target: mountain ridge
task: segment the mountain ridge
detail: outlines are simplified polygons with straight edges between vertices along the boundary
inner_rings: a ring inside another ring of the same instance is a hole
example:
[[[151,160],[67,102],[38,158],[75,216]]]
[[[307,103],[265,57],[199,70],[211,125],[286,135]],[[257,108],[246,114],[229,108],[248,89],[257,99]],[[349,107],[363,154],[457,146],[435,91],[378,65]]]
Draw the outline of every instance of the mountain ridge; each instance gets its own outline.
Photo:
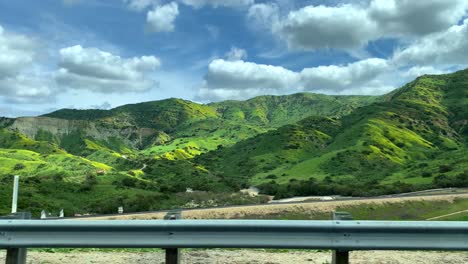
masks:
[[[322,195],[335,194],[365,196],[408,191],[434,187],[468,187],[467,134],[468,110],[468,70],[444,75],[425,75],[384,96],[332,96],[304,93],[282,96],[262,96],[243,101],[228,101],[204,105],[180,99],[170,99],[127,105],[108,110],[61,110],[41,116],[12,119],[0,117],[0,180],[5,181],[13,174],[23,175],[31,198],[45,201],[55,197],[54,205],[66,204],[76,211],[107,212],[120,203],[141,210],[179,206],[198,195],[183,194],[187,188],[203,191],[220,201],[242,188],[257,186],[264,193],[278,197],[298,195]],[[44,186],[53,186],[60,193],[54,194],[46,191]],[[237,202],[245,202],[252,198],[244,197]]]

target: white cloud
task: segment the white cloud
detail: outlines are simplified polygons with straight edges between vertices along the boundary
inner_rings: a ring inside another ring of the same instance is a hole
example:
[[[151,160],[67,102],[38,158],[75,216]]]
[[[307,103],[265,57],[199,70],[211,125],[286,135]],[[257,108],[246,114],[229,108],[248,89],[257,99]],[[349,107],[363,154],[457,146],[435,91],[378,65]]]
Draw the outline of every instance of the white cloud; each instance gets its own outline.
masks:
[[[385,59],[372,58],[352,63],[345,66],[329,65],[331,66],[322,66],[311,68],[307,68],[301,71],[301,80],[304,90],[314,91],[315,90],[327,90],[330,92],[339,92],[345,90],[350,90],[358,88],[368,85],[371,82],[376,79],[376,77],[389,69],[389,65]]]
[[[289,13],[286,19],[282,20],[278,26],[278,30],[281,37],[285,39],[290,47],[294,49],[341,48],[355,48],[365,45],[377,29],[375,22],[371,21],[364,10],[352,5],[345,5],[338,7],[314,6],[309,6]]]
[[[157,6],[152,10],[147,13],[147,23],[150,31],[155,32],[169,32],[173,31],[175,27],[174,24],[176,18],[179,14],[178,5],[175,1],[170,3],[162,6]]]
[[[54,98],[56,90],[54,84],[50,81],[50,77],[46,74],[21,74],[16,76],[0,79],[0,87],[1,95],[5,97],[5,100],[9,102],[20,103],[43,103],[48,102]]]
[[[140,92],[145,91],[158,85],[155,81],[149,77],[149,74],[159,68],[160,64],[159,59],[153,56],[146,56],[129,58],[125,58],[102,51],[96,48],[84,48],[79,45],[60,49],[60,68],[55,74],[56,80],[61,86],[79,90],[84,89],[99,92]]]
[[[465,19],[463,24],[459,25],[455,25],[451,27],[446,31],[432,34],[425,37],[412,43],[407,47],[396,51],[393,57],[393,61],[399,65],[412,64],[422,65],[439,64],[468,64],[468,19]]]
[[[278,6],[270,4],[258,4],[251,6],[248,15],[250,21],[257,25],[266,25],[273,34],[287,43],[290,48],[295,49],[315,50],[321,48],[331,48],[346,49],[366,46],[368,42],[382,38],[403,37],[411,38],[442,31],[455,24],[466,15],[468,7],[468,0],[454,0],[450,1],[442,0],[415,1],[410,0],[372,0],[366,5],[353,3],[334,6],[308,6],[289,12],[287,16],[280,16]]]
[[[27,66],[31,65],[34,60],[36,53],[37,44],[31,39],[25,36],[11,33],[7,33],[0,25],[0,79],[2,78],[14,76]]]
[[[44,102],[48,100],[52,97],[53,89],[53,85],[49,78],[42,72],[40,68],[35,62],[36,56],[39,51],[39,45],[31,38],[27,36],[8,32],[0,25],[0,95],[7,101],[18,103]]]
[[[208,67],[208,72],[205,78],[205,88],[235,90],[241,90],[254,88],[257,89],[267,89],[284,90],[292,86],[290,85],[298,82],[299,78],[298,74],[282,67],[241,61],[229,61],[218,59],[211,62]]]
[[[468,0],[427,0],[423,1],[405,0],[373,0],[370,5],[368,11],[370,18],[378,23],[379,29],[391,35],[403,35],[407,34],[419,36],[441,31],[457,23],[466,14],[468,7]]]
[[[249,62],[245,62],[241,60],[235,61],[229,61],[218,59],[211,62],[208,68],[208,72],[204,79],[204,83],[199,92],[197,99],[204,100],[244,99],[263,94],[280,94],[304,91],[311,91],[332,94],[380,94],[388,91],[395,87],[388,85],[384,85],[378,78],[392,67],[383,59],[372,58],[344,65],[340,65],[322,66],[304,69],[300,72],[295,72],[279,66],[266,65]]]
[[[161,2],[158,0],[123,0],[124,3],[127,4],[130,9],[137,11],[141,11],[149,7],[158,5]]]
[[[414,79],[417,77],[427,74],[443,74],[451,72],[443,69],[439,69],[432,66],[415,66],[406,70],[401,73],[402,76],[405,77],[410,80]]]
[[[232,61],[241,60],[245,60],[247,57],[247,51],[243,49],[235,47],[231,47],[231,50],[225,54],[226,59]]]
[[[214,7],[218,7],[222,6],[227,7],[241,7],[248,6],[254,3],[254,0],[181,0],[182,3],[192,6],[196,8],[200,8],[206,5],[210,5]]]
[[[279,8],[277,4],[271,3],[263,4],[256,4],[251,6],[248,11],[247,17],[250,24],[254,25],[254,27],[262,29],[271,29],[274,33],[279,22]]]

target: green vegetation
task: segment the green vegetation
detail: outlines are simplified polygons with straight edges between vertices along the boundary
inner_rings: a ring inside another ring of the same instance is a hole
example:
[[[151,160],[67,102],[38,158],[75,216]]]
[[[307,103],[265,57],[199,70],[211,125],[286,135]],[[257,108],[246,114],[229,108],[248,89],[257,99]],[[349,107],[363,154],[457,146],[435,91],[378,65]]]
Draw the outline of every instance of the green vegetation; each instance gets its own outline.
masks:
[[[407,220],[426,220],[432,218],[454,213],[468,209],[468,199],[455,199],[453,202],[440,200],[432,201],[420,201],[392,202],[380,204],[367,204],[340,206],[335,211],[343,211],[351,213],[354,220]],[[279,213],[271,214],[264,214],[258,215],[254,214],[242,216],[245,219],[264,219],[299,220],[324,220],[331,219],[331,214],[328,212],[322,212],[312,211],[308,212],[292,211],[287,211]],[[451,215],[437,220],[452,221],[464,221],[468,220],[468,213]]]
[[[264,201],[230,195],[250,186],[258,186],[263,194],[274,195],[278,198],[300,195],[324,195],[335,194],[365,196],[412,191],[436,187],[468,187],[467,117],[468,113],[468,70],[445,75],[426,75],[384,96],[334,96],[303,93],[283,96],[261,96],[245,101],[228,101],[204,105],[180,99],[173,99],[122,106],[111,110],[80,110],[64,109],[37,118],[0,119],[0,180],[9,183],[13,175],[22,175],[27,196],[23,206],[36,212],[46,205],[50,208],[70,208],[73,213],[93,212],[97,213],[114,212],[117,206],[124,205],[127,211],[178,207],[190,204],[205,204],[198,195],[217,204],[226,204]],[[1,195],[6,196],[8,183],[2,185]],[[185,194],[186,187],[202,192]],[[7,212],[6,207],[0,207],[0,212]]]

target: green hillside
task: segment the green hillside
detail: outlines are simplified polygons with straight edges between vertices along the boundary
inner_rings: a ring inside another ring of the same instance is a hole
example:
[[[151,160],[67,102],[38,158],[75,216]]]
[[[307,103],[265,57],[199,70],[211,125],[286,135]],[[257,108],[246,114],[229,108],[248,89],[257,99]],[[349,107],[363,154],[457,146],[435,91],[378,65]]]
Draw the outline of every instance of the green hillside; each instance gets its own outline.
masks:
[[[261,96],[245,101],[228,101],[204,105],[180,99],[171,99],[123,106],[109,110],[80,110],[64,109],[39,117],[10,119],[0,118],[0,199],[9,200],[12,176],[21,174],[22,208],[38,213],[43,209],[57,210],[61,208],[68,208],[67,214],[82,213],[110,213],[123,204],[127,211],[134,211],[167,208],[250,203],[266,201],[264,197],[253,198],[237,193],[241,189],[256,185],[263,193],[283,197],[298,195],[322,195],[337,194],[359,196],[368,196],[438,187],[468,186],[467,124],[468,120],[468,69],[451,74],[424,76],[384,96],[332,96],[303,93],[283,96]],[[5,204],[0,207],[0,212],[7,212],[9,207]],[[187,187],[200,192],[186,193]]]
[[[120,152],[114,146],[113,142],[119,141],[119,148],[125,148],[143,150],[141,153],[146,156],[154,156],[170,159],[186,159],[216,149],[219,145],[230,146],[237,142],[279,127],[286,124],[290,124],[312,115],[332,116],[336,117],[346,115],[358,107],[369,104],[382,98],[369,96],[335,96],[302,93],[284,96],[261,96],[245,101],[227,101],[205,105],[179,99],[172,99],[128,105],[109,110],[82,110],[64,109],[42,116],[79,122],[74,132],[61,136],[56,140],[61,147],[74,154],[87,156],[91,153],[86,146],[86,141],[96,141],[96,137],[86,132],[86,128],[94,125],[103,128],[111,129],[115,135],[111,140],[101,140],[101,144],[115,151]],[[127,129],[134,129],[134,134],[120,134],[114,130],[123,131]]]
[[[384,101],[358,108],[350,114],[338,119],[319,117],[309,117],[295,124],[285,126],[236,144],[230,148],[220,149],[195,159],[208,169],[223,175],[238,185],[260,185],[267,193],[282,196],[336,193],[347,195],[370,195],[391,192],[407,191],[435,186],[467,185],[468,156],[466,146],[467,101],[468,95],[467,85],[468,71],[464,70],[450,75],[432,76],[423,76],[386,96]]]

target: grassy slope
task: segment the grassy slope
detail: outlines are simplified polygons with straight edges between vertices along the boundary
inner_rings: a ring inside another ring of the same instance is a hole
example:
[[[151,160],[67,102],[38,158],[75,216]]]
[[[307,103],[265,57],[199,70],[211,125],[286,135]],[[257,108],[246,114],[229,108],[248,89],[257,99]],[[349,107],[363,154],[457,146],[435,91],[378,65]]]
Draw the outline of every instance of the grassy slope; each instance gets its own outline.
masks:
[[[294,125],[286,126],[239,143],[230,148],[221,149],[200,157],[197,161],[213,171],[219,171],[239,184],[249,179],[251,184],[272,183],[288,184],[295,180],[324,180],[342,185],[360,182],[362,189],[377,184],[386,185],[390,184],[401,185],[406,188],[412,188],[406,184],[420,185],[431,184],[437,179],[443,185],[456,177],[463,178],[468,162],[466,146],[466,105],[467,91],[468,70],[448,75],[422,77],[385,97],[386,101],[359,108],[349,115],[332,122],[323,122],[324,119],[306,119]]]
[[[343,211],[351,213],[353,219],[358,220],[425,220],[431,218],[465,210],[468,208],[468,199],[464,198],[458,198],[452,201],[445,201],[441,200],[435,201],[417,201],[395,202],[391,202],[380,204],[366,204],[339,206],[335,211]],[[246,215],[242,218],[249,219],[270,219],[293,220],[326,220],[331,218],[330,212],[290,210],[285,210],[280,213],[252,214]],[[464,214],[458,214],[439,219],[436,221],[468,221],[467,213]]]
[[[347,114],[359,106],[366,105],[379,99],[378,97],[366,96],[332,96],[303,93],[285,96],[260,96],[247,101],[229,101],[205,105],[179,99],[173,99],[122,106],[111,110],[79,110],[63,109],[44,116],[50,117],[74,120],[84,120],[96,122],[99,126],[118,127],[124,128],[133,126],[141,128],[151,128],[162,132],[161,136],[143,144],[145,150],[141,153],[146,156],[155,156],[172,159],[191,158],[201,153],[216,149],[219,145],[230,146],[237,142],[286,124],[292,123],[311,115],[340,116]],[[60,144],[70,152],[82,155],[85,150],[79,146],[84,146],[83,141],[88,138],[84,135],[73,135],[73,137],[62,139],[67,144]]]
[[[49,202],[52,207],[66,206],[80,212],[113,212],[116,204],[124,204],[132,210],[145,210],[179,205],[191,198],[177,199],[167,194],[182,192],[188,187],[201,190],[229,193],[253,184],[262,186],[265,191],[282,196],[311,194],[340,193],[359,195],[412,190],[411,184],[418,186],[435,185],[443,187],[452,185],[455,179],[460,184],[466,184],[468,162],[466,152],[466,95],[467,70],[450,75],[425,76],[382,98],[353,96],[341,97],[304,94],[285,96],[262,96],[243,102],[231,101],[206,105],[175,99],[124,106],[109,111],[93,110],[63,110],[47,115],[54,117],[83,120],[91,120],[99,125],[125,128],[136,126],[162,130],[156,140],[146,143],[148,148],[140,152],[127,146],[118,137],[102,141],[79,134],[60,139],[47,133],[38,133],[35,140],[5,129],[0,129],[0,179],[7,183],[13,174],[29,176],[25,181],[32,210],[38,210],[42,205],[34,201]],[[1,119],[2,126],[8,126],[12,121]],[[74,151],[79,157],[65,152],[62,148]],[[57,190],[51,193],[47,188]]]

